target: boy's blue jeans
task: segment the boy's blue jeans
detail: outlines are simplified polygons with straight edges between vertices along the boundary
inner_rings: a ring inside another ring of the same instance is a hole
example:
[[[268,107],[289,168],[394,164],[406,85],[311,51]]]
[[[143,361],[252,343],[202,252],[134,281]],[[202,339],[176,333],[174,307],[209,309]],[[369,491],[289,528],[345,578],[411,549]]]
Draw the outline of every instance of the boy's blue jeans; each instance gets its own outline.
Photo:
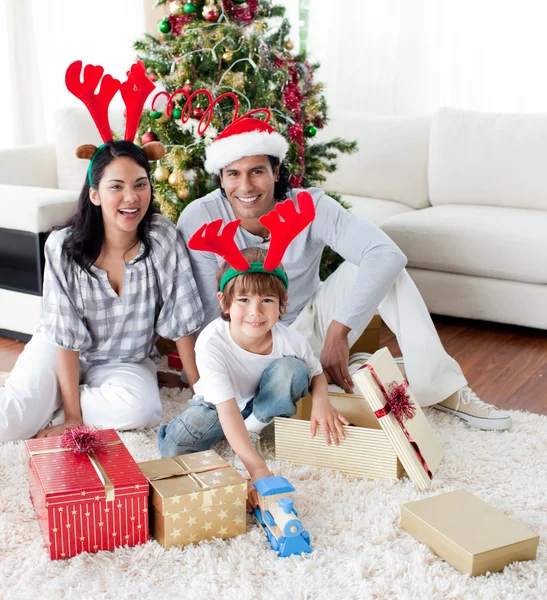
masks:
[[[274,416],[290,416],[296,413],[295,404],[307,394],[311,380],[309,368],[299,358],[285,357],[275,361],[264,372],[255,396],[245,407],[241,413],[244,419],[252,412],[259,422],[268,423]],[[203,401],[203,396],[195,396],[190,400],[189,408],[174,419],[167,425],[161,425],[158,432],[159,448],[162,456],[167,457],[208,450],[224,436],[215,405]]]

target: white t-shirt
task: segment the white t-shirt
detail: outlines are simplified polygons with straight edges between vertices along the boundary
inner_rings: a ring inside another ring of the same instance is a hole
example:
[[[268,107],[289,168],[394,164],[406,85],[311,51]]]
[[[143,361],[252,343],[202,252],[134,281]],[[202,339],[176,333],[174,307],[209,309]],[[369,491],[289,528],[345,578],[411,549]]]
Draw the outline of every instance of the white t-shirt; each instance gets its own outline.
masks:
[[[266,356],[249,352],[240,347],[232,338],[229,327],[229,323],[218,317],[204,329],[197,340],[195,348],[197,366],[201,377],[194,387],[195,394],[202,396],[207,403],[216,404],[235,398],[241,411],[255,395],[264,372],[275,360],[285,357],[295,357],[301,359],[309,369],[312,378],[322,373],[322,367],[319,361],[313,354],[311,347],[303,335],[278,323],[272,329],[273,343],[272,352]]]

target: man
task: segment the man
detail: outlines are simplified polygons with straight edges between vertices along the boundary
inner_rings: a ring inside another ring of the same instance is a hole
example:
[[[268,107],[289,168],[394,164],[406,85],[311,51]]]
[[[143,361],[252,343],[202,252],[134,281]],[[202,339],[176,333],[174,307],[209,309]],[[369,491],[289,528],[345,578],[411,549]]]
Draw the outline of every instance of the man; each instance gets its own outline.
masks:
[[[403,356],[407,378],[421,406],[431,406],[458,416],[470,425],[483,429],[507,429],[512,425],[510,416],[479,400],[469,387],[458,364],[445,352],[420,293],[405,270],[406,258],[389,237],[373,224],[355,217],[319,189],[312,187],[309,191],[315,203],[316,217],[313,223],[292,242],[284,257],[283,264],[289,279],[289,302],[283,322],[304,334],[321,362],[329,380],[349,393],[354,390],[349,365],[359,356],[350,360],[349,351],[366,327],[376,310],[396,336]],[[247,117],[238,120],[223,131],[208,147],[205,168],[219,177],[220,188],[190,204],[179,217],[178,226],[186,242],[201,225],[219,218],[226,223],[235,219],[242,219],[234,240],[240,249],[253,246],[269,247],[269,232],[258,220],[274,208],[276,202],[287,199],[294,201],[298,190],[290,189],[288,172],[283,163],[288,147],[286,140],[266,122]],[[217,255],[189,250],[191,262],[205,312],[204,326],[218,316],[215,271],[222,260]],[[319,265],[324,246],[329,246],[347,260],[323,284],[319,278]],[[199,378],[196,367],[186,359],[185,370],[191,385]]]

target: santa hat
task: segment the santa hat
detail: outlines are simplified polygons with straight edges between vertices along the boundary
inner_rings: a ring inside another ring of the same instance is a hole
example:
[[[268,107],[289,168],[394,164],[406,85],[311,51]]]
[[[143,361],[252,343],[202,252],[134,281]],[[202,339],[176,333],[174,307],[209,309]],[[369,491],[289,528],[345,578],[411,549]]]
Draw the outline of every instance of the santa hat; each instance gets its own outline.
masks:
[[[205,168],[208,173],[219,175],[221,170],[228,165],[244,157],[264,155],[272,156],[282,161],[286,156],[288,149],[288,142],[274,128],[267,123],[259,119],[250,117],[241,117],[223,130],[207,148],[206,153]]]

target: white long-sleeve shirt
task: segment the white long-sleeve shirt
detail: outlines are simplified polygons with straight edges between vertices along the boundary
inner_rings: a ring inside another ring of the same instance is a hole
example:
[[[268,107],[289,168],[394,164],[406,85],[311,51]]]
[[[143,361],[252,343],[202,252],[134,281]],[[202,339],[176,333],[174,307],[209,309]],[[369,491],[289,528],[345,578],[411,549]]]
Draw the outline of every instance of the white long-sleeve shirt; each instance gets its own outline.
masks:
[[[360,267],[351,295],[337,309],[334,319],[352,329],[363,323],[367,324],[406,263],[406,258],[393,241],[374,224],[353,215],[345,209],[335,200],[316,187],[307,190],[312,196],[316,210],[315,220],[291,242],[281,262],[289,278],[289,302],[282,323],[289,326],[320,286],[319,267],[324,246],[329,246],[346,260]],[[226,223],[236,219],[230,203],[218,189],[191,203],[181,214],[177,225],[186,243],[195,231],[204,224],[220,218]],[[203,327],[219,316],[219,305],[216,295],[217,291],[216,270],[223,259],[216,254],[189,250],[192,267],[205,312]],[[235,234],[235,242],[240,249],[255,246],[269,248],[269,242],[264,243],[263,238],[252,234],[240,226]],[[288,198],[294,201],[300,189],[291,189]]]

